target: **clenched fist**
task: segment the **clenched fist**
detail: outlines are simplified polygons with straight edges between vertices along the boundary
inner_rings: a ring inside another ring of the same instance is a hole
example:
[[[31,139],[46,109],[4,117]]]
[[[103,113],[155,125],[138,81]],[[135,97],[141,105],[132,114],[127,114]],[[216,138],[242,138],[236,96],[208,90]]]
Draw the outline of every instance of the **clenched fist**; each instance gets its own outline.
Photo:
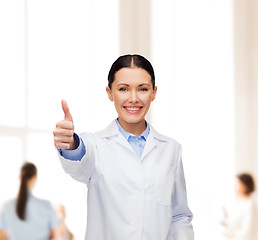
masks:
[[[67,104],[65,100],[62,100],[61,102],[63,111],[64,113],[64,120],[59,121],[56,125],[56,127],[53,132],[54,138],[54,143],[55,147],[62,149],[66,149],[73,150],[77,148],[78,146],[78,142],[74,137],[74,126],[72,116],[70,112]]]

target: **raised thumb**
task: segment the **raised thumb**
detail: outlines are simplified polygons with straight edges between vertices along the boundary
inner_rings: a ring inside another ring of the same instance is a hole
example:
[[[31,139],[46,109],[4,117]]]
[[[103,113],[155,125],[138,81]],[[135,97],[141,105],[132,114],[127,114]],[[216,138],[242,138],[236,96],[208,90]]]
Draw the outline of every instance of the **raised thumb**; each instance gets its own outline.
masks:
[[[64,116],[65,120],[72,121],[73,121],[72,115],[71,114],[69,110],[69,108],[66,101],[64,99],[61,101],[63,112],[64,112]]]

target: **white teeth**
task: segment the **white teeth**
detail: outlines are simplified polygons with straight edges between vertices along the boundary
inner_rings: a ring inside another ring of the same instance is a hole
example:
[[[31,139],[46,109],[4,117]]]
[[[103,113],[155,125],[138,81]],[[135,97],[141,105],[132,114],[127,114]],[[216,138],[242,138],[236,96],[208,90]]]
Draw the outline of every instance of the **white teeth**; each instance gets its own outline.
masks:
[[[140,110],[140,108],[126,108],[127,110],[134,111]]]

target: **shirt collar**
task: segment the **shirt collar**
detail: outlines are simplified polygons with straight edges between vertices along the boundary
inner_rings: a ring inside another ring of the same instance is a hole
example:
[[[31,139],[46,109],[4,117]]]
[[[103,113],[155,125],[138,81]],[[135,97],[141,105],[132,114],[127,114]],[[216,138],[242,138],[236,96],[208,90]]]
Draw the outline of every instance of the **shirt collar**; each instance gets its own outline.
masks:
[[[119,130],[126,139],[128,142],[129,137],[133,137],[135,136],[137,135],[135,135],[124,130],[120,124],[117,119],[115,120]],[[145,140],[146,140],[148,136],[150,131],[150,127],[148,123],[146,122],[148,121],[145,121],[146,125],[146,128],[142,134],[138,135],[136,136],[142,136],[144,139]]]

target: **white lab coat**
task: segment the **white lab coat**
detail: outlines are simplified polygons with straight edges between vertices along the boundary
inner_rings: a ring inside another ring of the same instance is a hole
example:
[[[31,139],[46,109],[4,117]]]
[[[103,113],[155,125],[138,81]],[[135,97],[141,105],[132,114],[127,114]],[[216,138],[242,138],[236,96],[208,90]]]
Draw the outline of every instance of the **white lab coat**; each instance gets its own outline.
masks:
[[[150,131],[140,160],[119,130],[114,120],[106,129],[95,133],[86,133],[80,135],[86,147],[86,153],[81,161],[74,161],[66,159],[59,155],[63,167],[66,173],[70,174],[75,179],[88,185],[88,206],[86,240],[194,240],[193,231],[191,223],[192,215],[188,207],[186,193],[184,176],[181,158],[181,146],[174,140],[158,133],[150,125]]]

